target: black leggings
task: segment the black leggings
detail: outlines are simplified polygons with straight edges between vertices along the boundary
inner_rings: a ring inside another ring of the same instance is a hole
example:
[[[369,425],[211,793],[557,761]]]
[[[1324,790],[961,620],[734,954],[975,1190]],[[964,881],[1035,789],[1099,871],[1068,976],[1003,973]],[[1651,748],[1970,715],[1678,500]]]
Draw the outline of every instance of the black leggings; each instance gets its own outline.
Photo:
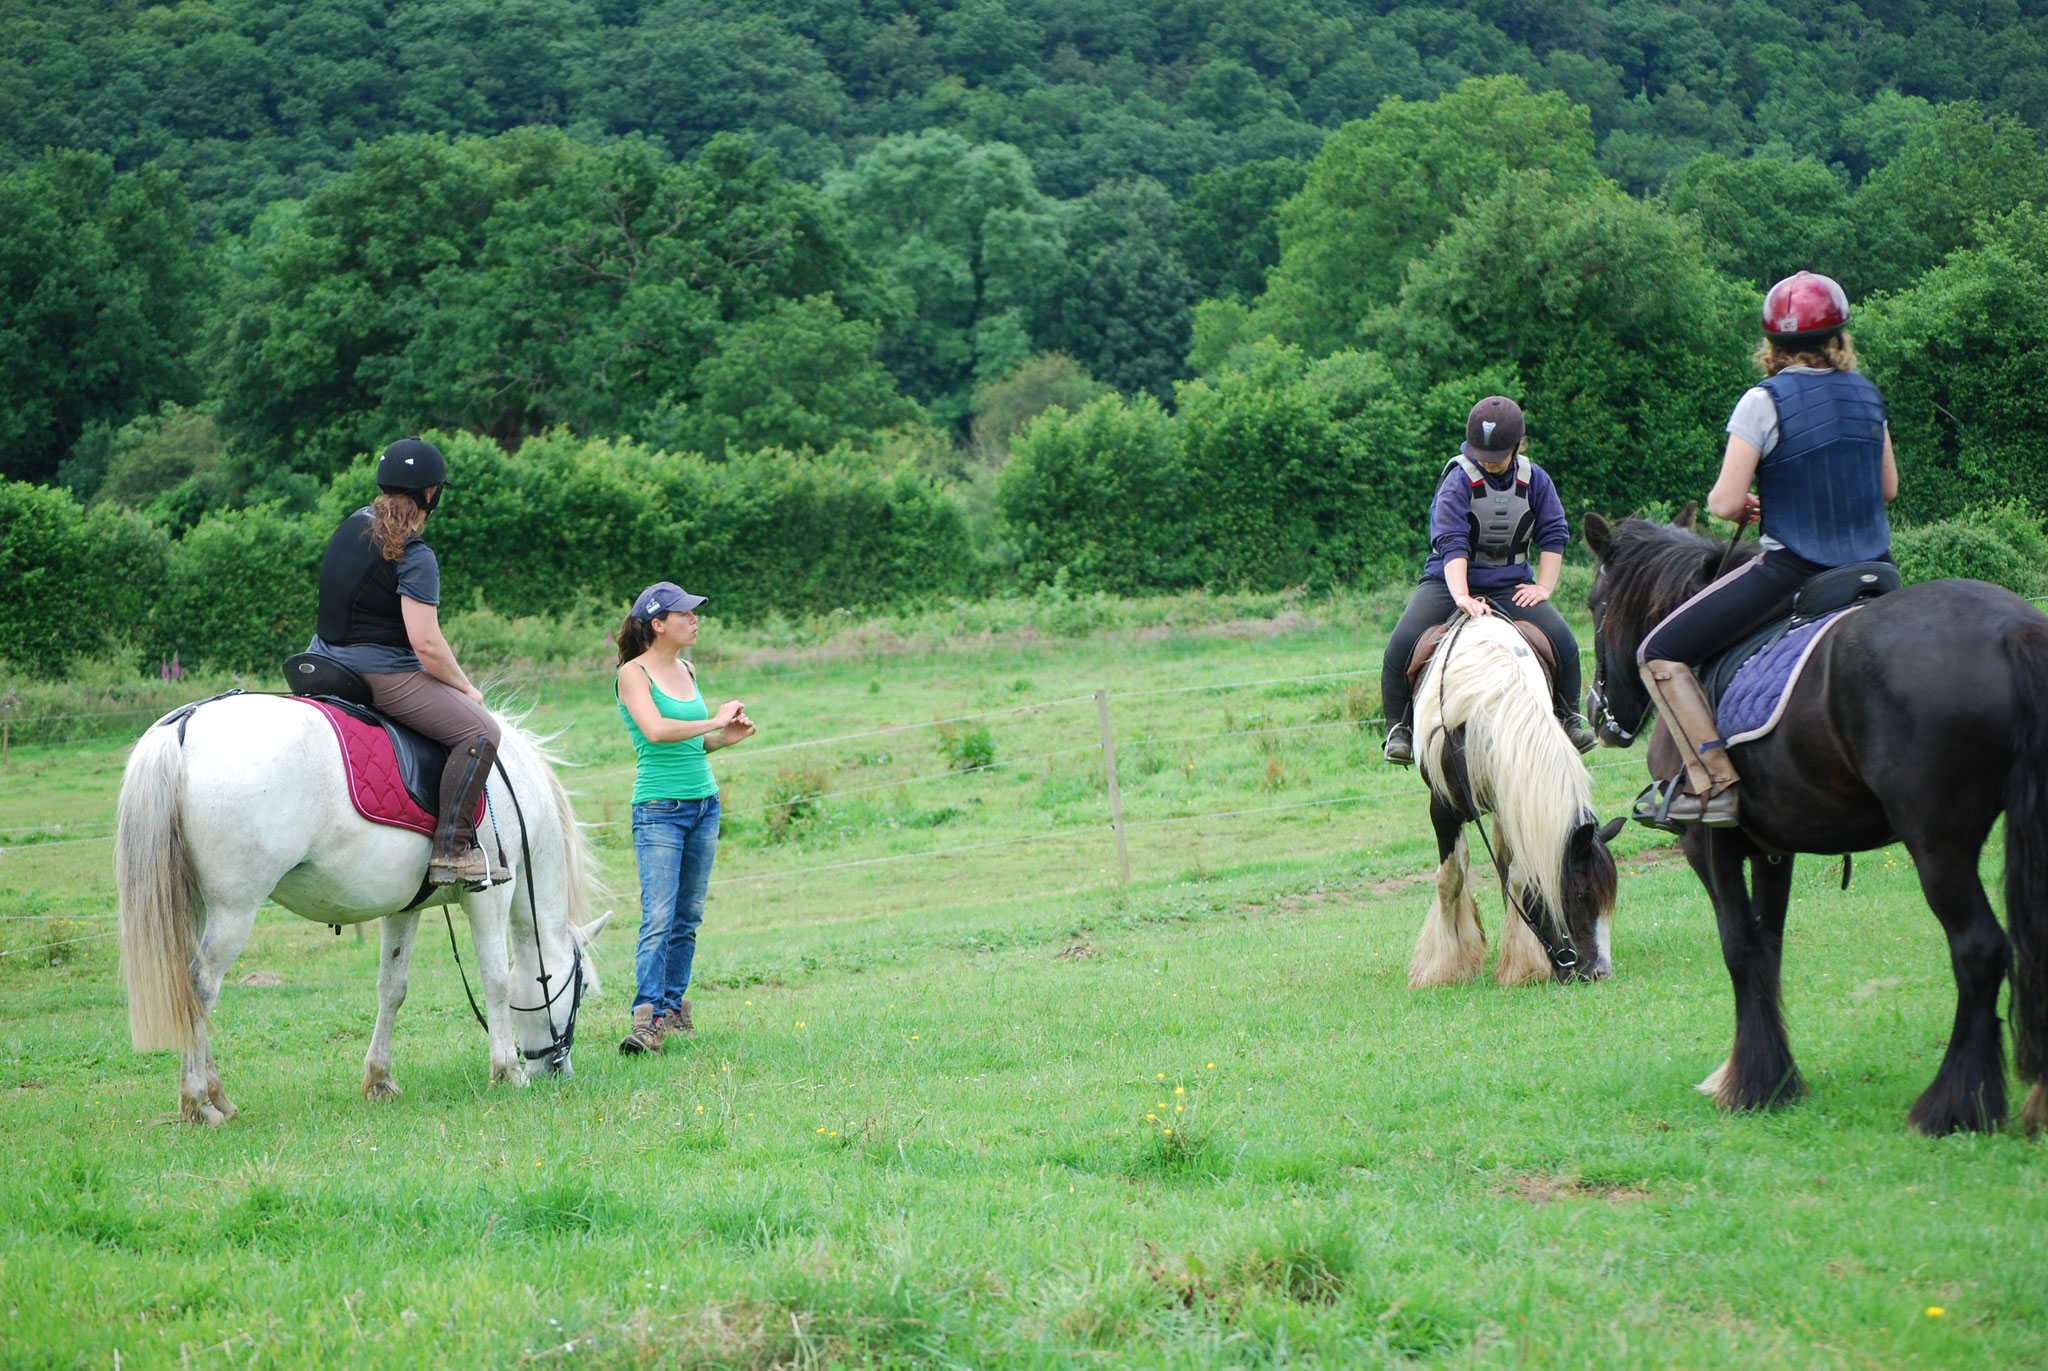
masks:
[[[1644,639],[1637,654],[1637,664],[1660,660],[1679,662],[1695,667],[1770,621],[1790,614],[1795,595],[1808,579],[1826,569],[1785,549],[1772,549],[1707,586],[1663,619]]]
[[[1445,582],[1426,578],[1417,586],[1387,645],[1382,670],[1382,710],[1387,728],[1411,720],[1412,704],[1406,670],[1417,640],[1431,627],[1460,612]],[[1581,680],[1578,643],[1562,616],[1547,600],[1525,608],[1512,602],[1513,586],[1498,589],[1472,592],[1476,597],[1488,602],[1496,613],[1513,620],[1535,624],[1550,643],[1557,665],[1552,699],[1557,713],[1567,716],[1577,712]]]

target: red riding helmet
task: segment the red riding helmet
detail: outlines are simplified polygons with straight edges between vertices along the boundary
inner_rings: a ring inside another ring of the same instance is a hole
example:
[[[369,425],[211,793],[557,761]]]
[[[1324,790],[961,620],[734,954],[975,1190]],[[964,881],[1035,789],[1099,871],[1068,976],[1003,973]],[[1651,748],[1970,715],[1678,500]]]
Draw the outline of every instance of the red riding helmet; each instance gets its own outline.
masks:
[[[1850,308],[1845,293],[1837,282],[1829,277],[1801,270],[1774,285],[1767,294],[1762,309],[1762,329],[1766,336],[1777,342],[1794,344],[1820,341],[1841,331],[1850,322]]]

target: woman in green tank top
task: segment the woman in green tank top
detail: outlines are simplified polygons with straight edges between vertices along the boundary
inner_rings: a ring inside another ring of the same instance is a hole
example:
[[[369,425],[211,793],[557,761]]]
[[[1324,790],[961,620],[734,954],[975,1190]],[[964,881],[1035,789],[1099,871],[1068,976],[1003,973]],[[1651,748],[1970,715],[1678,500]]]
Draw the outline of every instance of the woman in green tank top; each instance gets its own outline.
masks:
[[[687,990],[719,831],[719,796],[706,754],[750,737],[755,727],[737,700],[709,711],[691,667],[679,654],[697,640],[697,609],[705,600],[665,581],[642,592],[618,632],[619,660],[615,691],[621,716],[633,742],[638,764],[632,798],[632,832],[641,885],[642,922],[636,953],[636,987],[631,1026],[619,1049],[627,1055],[659,1051],[667,1035],[693,1033]]]

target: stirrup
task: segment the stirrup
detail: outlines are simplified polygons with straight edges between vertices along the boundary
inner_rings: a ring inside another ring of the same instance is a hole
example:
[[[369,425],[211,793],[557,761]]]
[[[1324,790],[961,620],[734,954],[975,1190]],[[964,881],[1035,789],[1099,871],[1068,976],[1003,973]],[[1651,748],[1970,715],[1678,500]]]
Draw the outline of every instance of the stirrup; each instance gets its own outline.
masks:
[[[1670,810],[1679,788],[1680,778],[1674,777],[1668,781],[1654,780],[1639,794],[1632,806],[1631,815],[1633,820],[1655,829],[1676,835],[1683,835],[1685,824],[1670,819]]]

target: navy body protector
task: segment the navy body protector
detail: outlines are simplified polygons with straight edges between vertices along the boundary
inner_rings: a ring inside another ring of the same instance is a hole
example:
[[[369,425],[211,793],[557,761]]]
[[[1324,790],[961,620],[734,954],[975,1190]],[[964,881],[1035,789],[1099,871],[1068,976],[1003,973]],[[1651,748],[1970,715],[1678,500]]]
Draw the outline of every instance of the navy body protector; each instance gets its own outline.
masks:
[[[1779,428],[1777,444],[1761,460],[1757,478],[1766,534],[1800,557],[1831,568],[1875,560],[1885,554],[1891,542],[1882,489],[1886,408],[1877,387],[1860,373],[1845,371],[1787,371],[1760,382],[1776,406]]]
[[[1470,486],[1470,561],[1475,565],[1494,567],[1526,565],[1536,517],[1529,499],[1532,464],[1526,456],[1516,455],[1512,482],[1505,489],[1495,489],[1488,483],[1486,471],[1476,462],[1461,453],[1453,456],[1442,471],[1446,475],[1455,469],[1461,471]]]
[[[412,650],[402,617],[396,564],[386,560],[370,536],[370,512],[364,508],[345,520],[327,544],[320,571],[316,631],[322,640],[334,646],[373,644]]]

